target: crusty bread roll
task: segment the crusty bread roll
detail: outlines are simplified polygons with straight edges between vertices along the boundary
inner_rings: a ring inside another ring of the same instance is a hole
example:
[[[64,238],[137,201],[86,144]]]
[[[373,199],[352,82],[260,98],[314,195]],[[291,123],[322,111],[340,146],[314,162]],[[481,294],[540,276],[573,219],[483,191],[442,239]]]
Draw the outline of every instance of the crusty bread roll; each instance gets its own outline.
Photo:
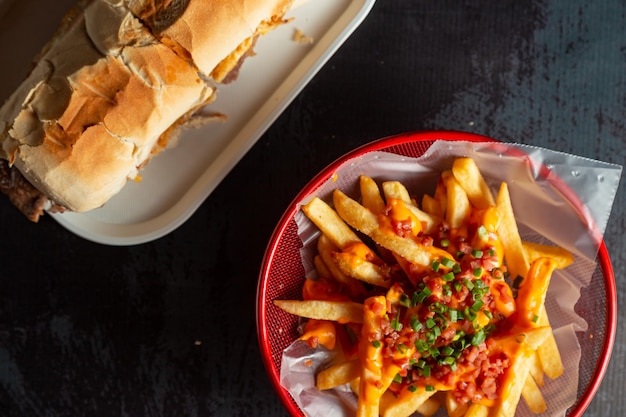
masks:
[[[258,36],[281,23],[292,0],[93,0],[82,2],[66,19],[58,33],[43,51],[31,73],[0,109],[0,156],[18,169],[25,178],[55,204],[75,212],[84,212],[101,206],[120,190],[166,143],[173,129],[214,98],[216,85],[235,72]]]

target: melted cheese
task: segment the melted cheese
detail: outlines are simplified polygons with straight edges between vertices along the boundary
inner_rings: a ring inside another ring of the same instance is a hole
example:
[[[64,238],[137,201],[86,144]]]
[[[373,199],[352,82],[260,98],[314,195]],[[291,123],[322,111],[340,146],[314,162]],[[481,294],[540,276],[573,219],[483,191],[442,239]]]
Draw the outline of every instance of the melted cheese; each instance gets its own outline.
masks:
[[[329,321],[310,319],[305,326],[305,332],[300,338],[300,340],[304,340],[312,346],[316,346],[318,344],[324,345],[327,349],[332,350],[335,348],[336,340],[336,329],[334,323]]]

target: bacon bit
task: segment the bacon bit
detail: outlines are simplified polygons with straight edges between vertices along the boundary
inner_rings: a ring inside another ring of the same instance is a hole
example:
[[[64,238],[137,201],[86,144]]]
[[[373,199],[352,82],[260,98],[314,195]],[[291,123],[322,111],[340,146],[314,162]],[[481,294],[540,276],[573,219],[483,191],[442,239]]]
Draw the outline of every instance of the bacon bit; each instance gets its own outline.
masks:
[[[376,302],[371,305],[371,309],[374,314],[379,315],[385,308],[385,306],[383,304]]]
[[[440,336],[441,340],[445,342],[447,344],[451,342],[453,342],[452,341],[456,335],[456,331],[453,327],[449,327],[443,331]]]
[[[420,235],[419,243],[425,247],[427,248],[432,247],[434,243],[434,239],[430,236],[424,235]]]
[[[319,337],[315,336],[308,338],[306,341],[309,346],[314,349],[318,347],[319,345]]]
[[[458,242],[457,243],[458,250],[464,254],[468,254],[472,253],[473,247],[467,242],[466,242],[464,238],[460,238]]]
[[[392,219],[391,224],[394,231],[398,236],[403,237],[410,236],[412,233],[412,223],[410,218],[403,220],[398,220]]]

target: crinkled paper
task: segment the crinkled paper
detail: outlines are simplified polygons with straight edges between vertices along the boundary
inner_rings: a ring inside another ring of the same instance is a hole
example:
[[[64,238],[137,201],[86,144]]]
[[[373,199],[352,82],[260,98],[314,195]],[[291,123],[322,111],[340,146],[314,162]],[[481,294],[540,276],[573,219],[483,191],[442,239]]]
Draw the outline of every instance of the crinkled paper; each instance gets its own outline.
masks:
[[[440,173],[450,168],[455,157],[466,156],[474,159],[495,195],[502,181],[507,181],[520,233],[524,240],[559,245],[575,254],[575,262],[566,269],[554,271],[546,301],[546,307],[563,360],[564,375],[554,380],[546,379],[546,384],[541,389],[548,405],[547,416],[563,416],[576,400],[581,349],[575,332],[587,330],[587,322],[574,312],[574,308],[583,288],[589,284],[596,266],[596,256],[610,213],[623,167],[581,157],[527,145],[485,142],[437,141],[421,157],[413,158],[385,152],[371,152],[345,162],[327,182],[300,203],[304,204],[314,195],[332,203],[331,193],[336,187],[358,200],[358,177],[367,174],[380,184],[388,179],[402,182],[413,196],[433,193]],[[296,342],[284,351],[281,369],[281,385],[287,389],[308,416],[353,416],[356,402],[347,386],[323,393],[315,388],[315,371],[332,359],[332,353],[322,348],[312,350],[302,342]],[[296,217],[299,235],[303,242],[302,260],[307,276],[314,274],[313,259],[318,229],[299,211]],[[532,416],[524,401],[520,401],[517,416]],[[436,416],[446,414],[441,409]]]

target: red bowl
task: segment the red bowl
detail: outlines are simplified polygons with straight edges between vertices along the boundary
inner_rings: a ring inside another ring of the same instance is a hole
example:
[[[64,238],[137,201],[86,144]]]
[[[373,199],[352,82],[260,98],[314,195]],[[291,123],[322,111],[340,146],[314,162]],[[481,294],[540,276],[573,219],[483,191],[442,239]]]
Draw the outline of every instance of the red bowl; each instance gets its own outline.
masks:
[[[262,358],[270,380],[284,405],[292,416],[305,416],[286,389],[280,385],[281,352],[299,337],[296,329],[298,318],[283,312],[272,303],[276,299],[299,299],[305,275],[300,256],[302,246],[294,219],[300,201],[312,194],[334,174],[338,167],[347,161],[373,151],[383,151],[409,157],[420,157],[437,140],[480,142],[499,142],[487,137],[470,133],[447,131],[408,133],[381,139],[360,147],[346,154],[328,166],[309,182],[296,197],[281,218],[268,244],[261,268],[257,291],[257,335]],[[567,417],[580,417],[588,406],[599,387],[608,365],[615,338],[617,314],[617,300],[615,280],[608,252],[598,232],[599,250],[597,256],[597,267],[592,276],[590,285],[582,292],[575,309],[580,316],[587,319],[588,327],[586,331],[577,333],[584,360],[580,361],[577,399],[567,412]],[[555,187],[561,191],[574,207],[581,208],[582,204],[577,197],[566,185],[556,183]],[[594,316],[592,321],[587,318],[592,311]]]

